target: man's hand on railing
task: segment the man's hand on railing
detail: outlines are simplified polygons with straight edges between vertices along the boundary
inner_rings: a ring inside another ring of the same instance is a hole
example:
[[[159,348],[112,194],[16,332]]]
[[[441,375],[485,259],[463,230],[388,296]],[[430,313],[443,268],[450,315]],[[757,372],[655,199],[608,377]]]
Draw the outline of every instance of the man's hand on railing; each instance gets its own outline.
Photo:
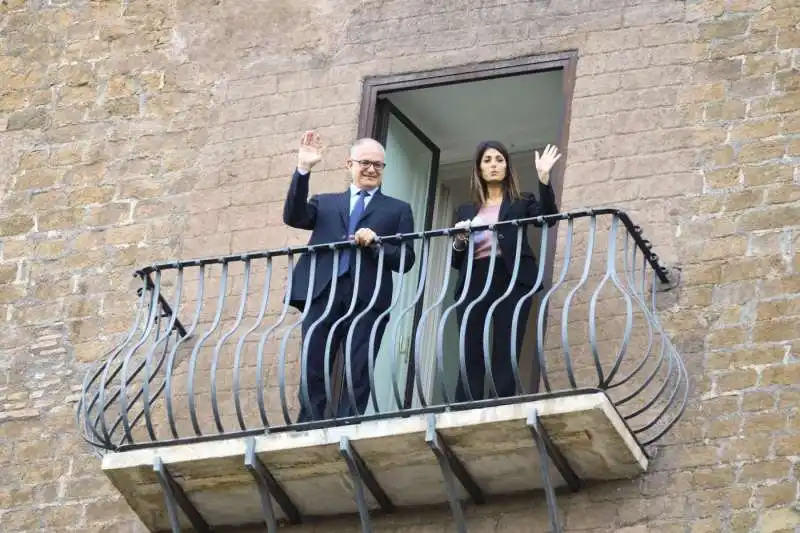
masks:
[[[372,230],[368,228],[360,228],[352,237],[356,245],[363,247],[368,247],[373,244],[377,237],[376,233]]]

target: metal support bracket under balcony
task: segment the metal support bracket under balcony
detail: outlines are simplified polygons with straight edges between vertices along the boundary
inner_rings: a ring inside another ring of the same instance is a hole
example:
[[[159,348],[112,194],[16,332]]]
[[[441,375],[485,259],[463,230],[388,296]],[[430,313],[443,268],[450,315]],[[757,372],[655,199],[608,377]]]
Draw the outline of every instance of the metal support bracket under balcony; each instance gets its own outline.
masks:
[[[245,456],[244,463],[245,467],[252,475],[258,487],[264,519],[269,533],[277,533],[278,525],[272,503],[273,497],[279,505],[291,524],[298,524],[302,522],[300,512],[280,485],[261,461],[257,457],[255,451],[255,438],[249,438],[245,445]]]
[[[485,503],[485,497],[482,490],[469,473],[463,464],[437,431],[435,423],[436,419],[435,415],[429,415],[426,435],[425,439],[435,455],[441,469],[452,513],[459,533],[467,533],[466,522],[454,479],[458,479],[462,486],[469,494],[472,500],[477,504]]]
[[[538,445],[539,441],[536,436],[538,434],[547,455],[556,467],[571,492],[578,492],[581,487],[581,481],[567,460],[552,440],[541,424],[537,411],[533,409],[527,421],[527,425]]]
[[[392,512],[395,508],[394,504],[379,484],[371,471],[358,453],[352,446],[349,437],[342,437],[340,441],[340,453],[345,459],[353,482],[356,500],[363,533],[371,533],[372,531],[369,509],[364,488],[368,489],[384,512]]]
[[[533,409],[528,417],[527,426],[535,442],[539,455],[540,471],[548,509],[548,514],[552,533],[562,533],[558,513],[557,502],[554,488],[550,479],[549,464],[551,459],[569,488],[574,492],[580,488],[580,481],[564,457],[552,442],[540,421],[536,409]]]
[[[181,533],[180,521],[178,515],[178,508],[180,508],[189,520],[194,530],[198,533],[211,533],[211,528],[192,503],[188,498],[182,488],[172,477],[159,456],[154,457],[153,469],[164,492],[166,506],[172,532],[175,533]]]

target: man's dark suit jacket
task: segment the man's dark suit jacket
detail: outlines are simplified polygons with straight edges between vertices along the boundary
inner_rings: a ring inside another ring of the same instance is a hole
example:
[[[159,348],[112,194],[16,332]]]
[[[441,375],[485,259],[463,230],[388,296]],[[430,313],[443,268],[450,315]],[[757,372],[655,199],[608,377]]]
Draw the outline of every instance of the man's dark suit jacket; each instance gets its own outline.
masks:
[[[308,198],[310,173],[302,175],[295,170],[284,206],[283,219],[286,224],[294,228],[312,230],[308,245],[314,245],[349,240],[348,227],[351,195],[349,189],[341,193],[321,194]],[[412,240],[402,245],[390,243],[381,244],[385,250],[383,272],[377,273],[379,252],[377,247],[362,248],[362,261],[359,276],[358,299],[369,304],[380,274],[382,283],[374,309],[381,311],[390,307],[393,288],[391,271],[399,272],[400,266],[401,246],[407,246],[404,272],[408,272],[415,262]],[[383,194],[378,190],[372,196],[356,228],[370,228],[380,237],[414,232],[413,216],[410,204]],[[290,304],[300,310],[304,308],[309,286],[311,259],[309,254],[303,254],[295,267],[290,295]],[[333,264],[333,250],[317,251],[316,269],[312,298],[317,298],[331,282],[339,266]],[[350,267],[355,270],[355,252]]]
[[[513,201],[507,195],[503,200],[498,217],[498,222],[554,214],[558,213],[554,192],[551,185],[545,185],[539,182],[539,187],[541,202],[531,193],[522,193],[521,198]],[[507,269],[509,276],[513,273],[517,238],[517,227],[509,224],[497,228],[498,240],[498,247],[501,251],[500,264],[496,264],[496,268],[503,266]],[[537,262],[528,240],[527,234],[523,234],[522,249],[520,255],[520,267],[518,273],[517,282],[530,287],[534,285],[538,272]],[[454,250],[451,265],[460,272],[455,294],[460,294],[464,284],[467,268],[465,258],[469,255],[466,248],[460,252]],[[478,213],[479,208],[473,203],[467,203],[460,206],[456,209],[454,217],[454,224],[460,221],[473,219]]]

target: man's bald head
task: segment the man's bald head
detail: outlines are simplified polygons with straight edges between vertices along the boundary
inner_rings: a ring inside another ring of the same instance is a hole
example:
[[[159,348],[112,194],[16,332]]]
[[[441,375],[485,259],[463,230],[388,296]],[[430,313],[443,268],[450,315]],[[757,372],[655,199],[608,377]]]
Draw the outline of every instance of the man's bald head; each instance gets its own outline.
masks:
[[[361,189],[374,189],[381,185],[385,160],[385,149],[379,142],[371,138],[360,138],[351,147],[350,152],[350,156],[347,162],[347,166],[354,184]]]
[[[350,159],[361,159],[360,152],[365,150],[374,151],[378,151],[385,156],[385,149],[376,139],[366,138],[361,138],[355,141],[351,147],[350,152]]]

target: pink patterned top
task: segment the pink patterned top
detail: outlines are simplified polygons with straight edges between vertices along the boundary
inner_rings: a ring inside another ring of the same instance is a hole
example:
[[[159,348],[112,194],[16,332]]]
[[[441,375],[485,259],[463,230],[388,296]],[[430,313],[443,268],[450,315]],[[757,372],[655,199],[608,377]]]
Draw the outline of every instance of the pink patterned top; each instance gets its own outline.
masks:
[[[475,234],[475,259],[480,259],[488,257],[491,253],[493,234],[491,231],[485,230]],[[479,210],[478,215],[481,220],[480,225],[493,224],[498,222],[500,208],[500,204],[489,206],[485,205]],[[497,255],[501,255],[499,245],[496,250]]]

